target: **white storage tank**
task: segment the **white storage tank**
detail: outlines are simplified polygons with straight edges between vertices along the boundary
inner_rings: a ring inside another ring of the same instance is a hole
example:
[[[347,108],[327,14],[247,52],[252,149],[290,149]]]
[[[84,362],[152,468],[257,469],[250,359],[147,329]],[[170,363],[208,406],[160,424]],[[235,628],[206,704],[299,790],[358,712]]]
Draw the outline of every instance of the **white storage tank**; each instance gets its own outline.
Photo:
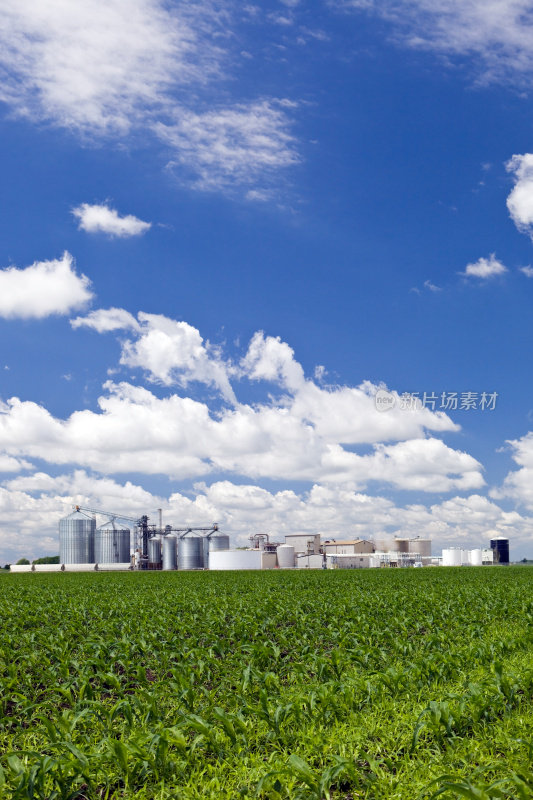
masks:
[[[470,564],[473,566],[482,566],[483,560],[482,548],[477,548],[470,551]]]
[[[279,568],[284,569],[291,569],[295,567],[295,549],[293,545],[283,544],[285,545],[280,545],[277,549],[277,560]]]
[[[461,548],[447,548],[442,550],[442,566],[461,566],[462,560],[462,552]]]

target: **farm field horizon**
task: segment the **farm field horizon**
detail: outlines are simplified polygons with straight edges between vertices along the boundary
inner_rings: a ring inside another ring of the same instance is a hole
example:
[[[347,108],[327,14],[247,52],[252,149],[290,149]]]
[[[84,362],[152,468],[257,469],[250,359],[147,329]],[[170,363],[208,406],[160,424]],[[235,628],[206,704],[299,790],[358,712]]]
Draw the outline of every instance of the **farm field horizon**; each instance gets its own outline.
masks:
[[[248,798],[318,800],[411,800],[415,798],[532,798],[533,716],[533,571],[523,566],[503,568],[465,568],[227,573],[203,572],[5,575],[0,584],[2,615],[0,634],[1,715],[0,797],[51,800]]]

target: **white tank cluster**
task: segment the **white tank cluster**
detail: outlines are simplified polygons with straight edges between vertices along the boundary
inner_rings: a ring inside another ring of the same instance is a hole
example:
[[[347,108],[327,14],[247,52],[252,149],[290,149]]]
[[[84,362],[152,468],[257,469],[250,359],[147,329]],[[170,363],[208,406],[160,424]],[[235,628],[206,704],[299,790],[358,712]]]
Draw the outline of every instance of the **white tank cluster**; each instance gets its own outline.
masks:
[[[489,565],[493,563],[493,551],[488,548],[482,548],[466,549],[458,547],[443,548],[441,563],[442,566],[476,566]]]

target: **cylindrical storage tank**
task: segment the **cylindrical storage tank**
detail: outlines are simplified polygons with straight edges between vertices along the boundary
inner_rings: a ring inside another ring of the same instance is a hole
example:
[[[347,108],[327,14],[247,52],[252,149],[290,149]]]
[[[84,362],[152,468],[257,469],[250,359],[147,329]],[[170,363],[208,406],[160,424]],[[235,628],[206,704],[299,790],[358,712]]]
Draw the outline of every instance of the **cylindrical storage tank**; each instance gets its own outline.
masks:
[[[80,511],[76,511],[59,521],[59,536],[60,564],[66,564],[95,563],[94,552],[94,544],[96,524],[95,519]]]
[[[99,564],[122,563],[128,562],[130,558],[130,529],[125,527],[118,526],[114,520],[109,520],[98,528],[95,533],[94,556],[95,562]]]
[[[290,569],[295,567],[295,550],[294,546],[285,544],[277,547],[277,559],[279,568],[286,569]]]
[[[473,566],[482,566],[482,551],[479,547],[470,551],[470,564]]]
[[[230,542],[230,537],[226,534],[217,531],[208,537],[209,548],[209,552],[225,550],[229,550]]]
[[[207,570],[209,567],[209,561],[210,553],[229,550],[230,541],[229,536],[218,531],[209,536],[204,538],[204,566]]]
[[[397,552],[404,553],[409,553],[410,540],[405,538],[395,538],[395,542],[397,545]]]
[[[490,547],[493,552],[493,560],[495,564],[509,564],[509,539],[502,537],[498,537],[490,540]]]
[[[200,536],[186,536],[179,539],[178,550],[178,570],[187,570],[204,569],[205,564],[204,553],[205,543],[204,537]]]
[[[442,566],[461,566],[462,558],[462,552],[460,548],[447,548],[442,550]]]
[[[162,569],[166,571],[177,569],[177,537],[174,535],[165,535],[162,541]]]
[[[461,549],[461,565],[469,565],[470,563],[470,551],[463,549]]]
[[[431,557],[431,546],[432,544],[431,539],[421,539],[411,540],[410,545],[410,552],[418,552],[420,556],[424,558]]]
[[[159,536],[154,536],[148,539],[148,569],[161,569],[162,564],[161,547],[161,540]]]

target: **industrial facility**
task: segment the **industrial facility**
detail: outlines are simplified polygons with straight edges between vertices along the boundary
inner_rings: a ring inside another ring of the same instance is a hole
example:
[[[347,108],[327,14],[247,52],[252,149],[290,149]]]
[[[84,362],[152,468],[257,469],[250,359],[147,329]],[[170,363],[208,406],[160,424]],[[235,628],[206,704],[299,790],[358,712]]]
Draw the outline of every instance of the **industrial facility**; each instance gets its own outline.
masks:
[[[443,549],[441,557],[432,556],[432,543],[428,537],[396,538],[377,542],[367,539],[321,539],[320,534],[289,534],[281,541],[275,541],[267,534],[254,534],[249,537],[249,547],[230,549],[230,537],[220,531],[216,522],[210,526],[174,528],[170,525],[163,526],[161,509],[158,525],[150,523],[147,515],[135,518],[112,512],[75,505],[73,512],[59,521],[59,564],[11,565],[11,571],[24,572],[150,570],[221,570],[394,568],[441,566],[479,566],[509,563],[509,540],[503,537],[490,539],[490,548],[465,549],[454,547]],[[101,515],[107,519],[97,527],[95,515]]]

